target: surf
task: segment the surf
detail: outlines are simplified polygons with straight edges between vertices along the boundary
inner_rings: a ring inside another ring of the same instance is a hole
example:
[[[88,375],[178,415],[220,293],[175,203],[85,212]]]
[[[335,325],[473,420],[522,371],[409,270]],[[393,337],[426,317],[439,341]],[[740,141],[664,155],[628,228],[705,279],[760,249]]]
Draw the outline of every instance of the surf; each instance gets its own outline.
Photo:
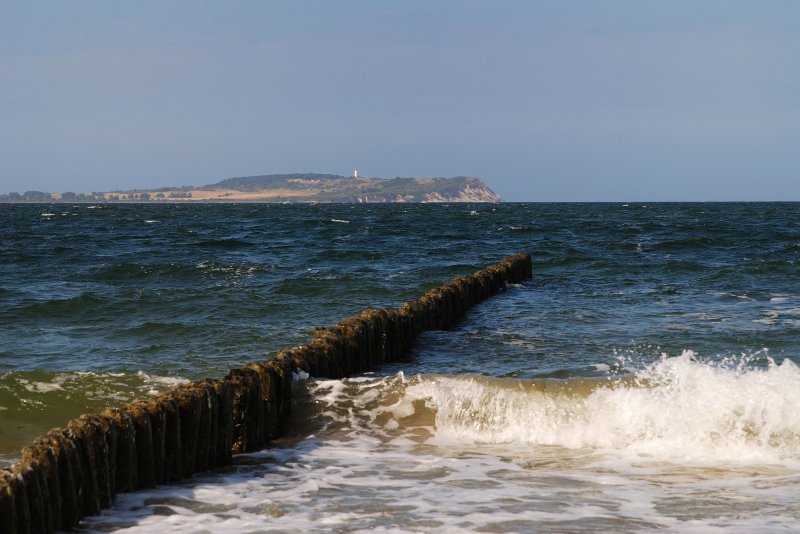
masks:
[[[778,363],[768,358],[766,366],[754,366],[746,356],[738,360],[702,361],[690,350],[674,357],[664,356],[656,362],[602,378],[584,378],[525,380],[474,375],[398,374],[386,378],[320,382],[314,386],[316,400],[332,420],[341,419],[343,405],[381,430],[404,428],[413,434],[415,427],[425,427],[438,442],[551,446],[573,449],[585,448],[604,453],[704,465],[726,462],[751,463],[799,462],[800,451],[800,368],[788,358]]]

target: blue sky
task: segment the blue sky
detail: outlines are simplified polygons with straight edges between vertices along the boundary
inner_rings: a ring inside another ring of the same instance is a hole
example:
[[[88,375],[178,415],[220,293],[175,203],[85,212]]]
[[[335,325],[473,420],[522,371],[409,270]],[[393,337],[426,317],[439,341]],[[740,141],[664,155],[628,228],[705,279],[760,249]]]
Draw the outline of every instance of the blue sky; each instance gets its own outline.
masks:
[[[793,0],[645,0],[327,1],[35,1],[0,1],[0,191],[87,191],[172,185],[204,185],[226,177],[291,172],[318,172],[386,177],[479,176],[508,201],[800,200],[800,2]]]

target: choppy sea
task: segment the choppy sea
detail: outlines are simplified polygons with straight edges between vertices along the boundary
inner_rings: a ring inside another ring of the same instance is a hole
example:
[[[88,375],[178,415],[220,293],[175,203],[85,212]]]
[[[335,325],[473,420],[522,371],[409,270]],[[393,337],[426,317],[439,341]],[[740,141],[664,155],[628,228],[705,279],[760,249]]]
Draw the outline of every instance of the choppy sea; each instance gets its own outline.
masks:
[[[224,376],[227,370],[308,341],[314,327],[331,325],[368,307],[397,307],[457,275],[470,273],[519,251],[533,256],[533,280],[506,290],[472,310],[456,329],[424,333],[409,360],[345,380],[298,376],[298,398],[289,434],[263,451],[238,457],[235,466],[196,476],[183,484],[119,496],[113,508],[81,523],[86,532],[384,532],[779,531],[800,529],[800,203],[702,203],[281,205],[254,204],[169,205],[0,205],[0,463],[10,463],[33,437],[78,415],[153,394],[190,379]]]

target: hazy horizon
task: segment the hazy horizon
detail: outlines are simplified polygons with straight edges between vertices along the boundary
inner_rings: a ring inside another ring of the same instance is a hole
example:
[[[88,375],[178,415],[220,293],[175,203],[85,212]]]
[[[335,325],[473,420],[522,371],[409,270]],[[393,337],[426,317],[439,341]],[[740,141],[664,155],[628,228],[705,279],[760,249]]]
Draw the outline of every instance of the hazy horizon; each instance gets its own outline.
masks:
[[[506,201],[721,201],[800,200],[800,46],[800,1],[707,0],[660,3],[629,0],[544,2],[515,0],[373,3],[361,1],[233,2],[109,3],[91,0],[79,3],[47,2],[0,2],[0,192],[83,192],[207,185],[230,177],[293,173],[358,174],[375,178],[477,176]]]

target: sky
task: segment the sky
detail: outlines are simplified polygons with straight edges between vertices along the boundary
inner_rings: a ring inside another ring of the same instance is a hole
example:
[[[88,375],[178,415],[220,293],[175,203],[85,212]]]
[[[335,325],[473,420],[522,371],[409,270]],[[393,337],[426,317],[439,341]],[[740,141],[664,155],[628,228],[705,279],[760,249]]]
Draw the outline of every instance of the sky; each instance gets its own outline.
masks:
[[[78,192],[209,184],[228,177],[297,172],[311,172],[382,177],[478,176],[507,201],[673,201],[800,200],[800,0],[462,0],[213,1],[0,0],[0,193],[15,191]]]

